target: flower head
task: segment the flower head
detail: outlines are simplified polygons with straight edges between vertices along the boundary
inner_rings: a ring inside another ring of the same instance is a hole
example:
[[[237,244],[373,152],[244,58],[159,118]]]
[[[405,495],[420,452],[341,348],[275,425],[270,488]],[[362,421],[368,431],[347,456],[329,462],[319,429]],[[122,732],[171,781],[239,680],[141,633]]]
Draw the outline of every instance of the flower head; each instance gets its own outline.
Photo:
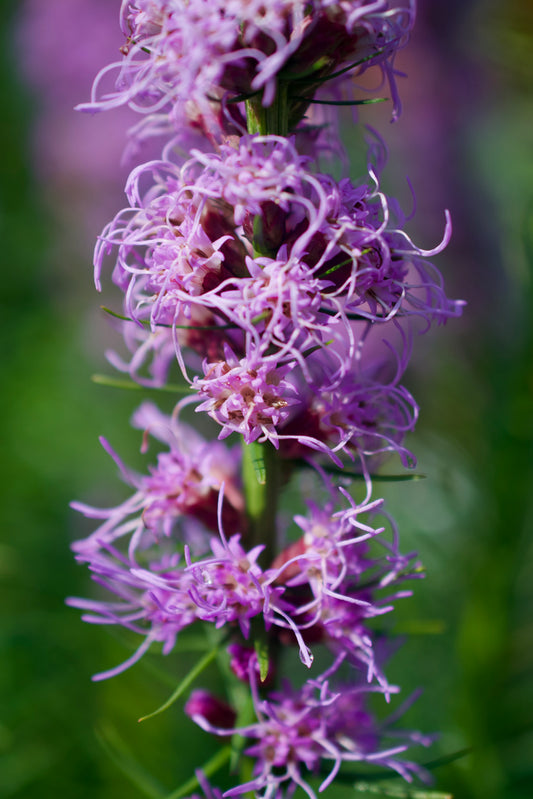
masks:
[[[421,317],[427,325],[461,313],[462,303],[446,299],[438,272],[426,259],[429,253],[416,247],[402,230],[403,220],[395,204],[378,189],[376,172],[372,167],[367,182],[357,186],[346,180],[337,183],[327,175],[311,173],[307,158],[297,154],[293,142],[276,136],[243,137],[238,147],[223,146],[218,154],[195,153],[180,169],[168,162],[151,163],[133,172],[127,189],[132,207],[121,212],[103,233],[96,251],[96,275],[98,286],[104,256],[117,246],[114,280],[125,292],[125,311],[138,327],[129,339],[133,347],[137,340],[140,354],[134,354],[129,369],[133,375],[149,355],[153,358],[155,380],[161,383],[169,364],[171,340],[184,374],[188,366],[198,371],[200,355],[204,357],[204,376],[195,381],[203,390],[208,371],[213,376],[212,364],[229,360],[222,355],[229,349],[234,355],[230,368],[257,358],[295,364],[294,379],[301,373],[302,384],[313,384],[313,393],[322,394],[332,439],[355,441],[353,430],[369,429],[374,423],[361,408],[387,408],[396,418],[396,428],[410,429],[416,413],[411,398],[400,387],[372,385],[367,376],[353,380],[368,329],[354,326],[357,320],[382,326],[388,322]],[[308,356],[318,350],[331,367],[313,372]],[[344,409],[333,407],[343,375]],[[247,442],[257,435],[246,428]],[[287,415],[273,413],[283,424]],[[140,188],[148,177],[148,190]]]
[[[133,424],[167,445],[168,449],[159,453],[156,464],[150,467],[148,475],[141,475],[127,468],[104,440],[103,444],[119,465],[124,479],[137,490],[131,497],[117,507],[108,510],[92,508],[81,503],[73,503],[73,507],[91,518],[102,518],[106,520],[89,538],[75,544],[74,549],[79,552],[112,544],[121,537],[133,534],[130,549],[131,556],[140,537],[156,539],[162,534],[167,537],[175,532],[177,521],[194,519],[214,530],[218,529],[218,505],[221,486],[225,486],[221,517],[230,527],[243,522],[243,499],[238,482],[237,471],[239,463],[238,453],[219,444],[208,443],[193,429],[162,413],[151,403],[145,402],[134,415]]]
[[[346,0],[340,3],[320,0],[307,4],[300,0],[277,0],[268,4],[255,0],[251,2],[211,0],[137,0],[123,3],[120,25],[127,39],[122,49],[124,59],[101,70],[95,81],[91,102],[79,107],[83,110],[107,109],[125,104],[152,118],[155,129],[159,131],[162,113],[169,119],[171,129],[179,130],[187,120],[211,135],[223,129],[236,130],[235,112],[226,100],[262,91],[262,103],[269,107],[275,98],[278,79],[298,81],[291,105],[291,128],[295,127],[308,105],[307,99],[344,65],[352,65],[352,74],[360,74],[376,63],[390,83],[397,113],[400,104],[395,86],[393,63],[395,53],[405,42],[414,18],[414,2],[394,5],[384,0]],[[107,85],[115,75],[115,85]]]
[[[367,521],[382,511],[382,499],[357,506],[353,501],[348,508],[335,512],[332,499],[321,507],[309,501],[307,516],[294,516],[294,520],[304,535],[278,554],[272,565],[275,584],[284,586],[283,605],[306,642],[325,645],[336,652],[344,652],[357,669],[365,669],[369,683],[376,679],[388,697],[390,688],[382,669],[381,656],[375,651],[373,634],[367,623],[373,619],[391,611],[393,599],[409,595],[409,591],[398,591],[396,587],[414,574],[413,555],[405,557],[398,552],[396,543],[389,544],[384,537],[385,527],[372,527]],[[394,594],[383,595],[383,589],[396,589]],[[375,542],[376,552],[370,545]]]
[[[366,707],[366,695],[371,689],[365,685],[330,685],[330,677],[343,659],[339,658],[335,666],[316,679],[307,681],[301,689],[293,689],[287,680],[280,691],[270,694],[267,699],[260,699],[253,675],[251,682],[257,721],[246,727],[228,730],[214,724],[202,713],[191,713],[193,720],[206,731],[222,736],[237,733],[256,741],[244,751],[255,760],[253,780],[228,790],[223,796],[234,796],[255,790],[264,799],[276,796],[286,783],[300,786],[311,799],[316,799],[316,794],[308,781],[307,775],[316,777],[322,765],[331,765],[329,773],[320,786],[320,792],[331,783],[343,762],[365,762],[393,769],[410,782],[413,774],[424,777],[424,771],[414,764],[399,757],[412,743],[428,744],[431,740],[417,734],[400,733],[398,743],[389,747],[383,744],[385,738],[396,733],[377,724]]]
[[[204,362],[205,377],[194,379],[192,387],[198,390],[201,398],[208,397],[195,411],[206,411],[221,424],[222,428],[219,438],[224,438],[234,431],[242,434],[245,442],[249,444],[262,436],[278,446],[276,429],[287,417],[290,407],[299,401],[294,396],[294,388],[285,378],[294,365],[276,366],[266,358],[262,360],[258,353],[250,353],[246,358],[239,360],[227,347],[225,360],[212,363]]]

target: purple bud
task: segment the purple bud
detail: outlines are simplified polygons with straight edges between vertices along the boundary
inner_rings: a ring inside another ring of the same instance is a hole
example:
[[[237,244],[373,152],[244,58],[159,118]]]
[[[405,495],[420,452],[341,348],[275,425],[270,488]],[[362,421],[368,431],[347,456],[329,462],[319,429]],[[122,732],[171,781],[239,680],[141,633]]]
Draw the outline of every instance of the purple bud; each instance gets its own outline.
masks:
[[[233,729],[236,719],[236,713],[230,705],[216,697],[212,694],[205,690],[197,689],[192,692],[184,707],[185,712],[189,717],[194,719],[199,716],[207,720],[211,725],[225,729]]]

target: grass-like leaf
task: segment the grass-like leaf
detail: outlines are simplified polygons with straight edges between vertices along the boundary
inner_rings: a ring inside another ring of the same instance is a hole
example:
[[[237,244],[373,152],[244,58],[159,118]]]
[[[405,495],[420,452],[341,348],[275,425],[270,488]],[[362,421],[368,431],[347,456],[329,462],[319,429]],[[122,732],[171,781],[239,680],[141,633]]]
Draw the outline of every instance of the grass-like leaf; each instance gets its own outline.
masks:
[[[316,83],[318,82],[323,83],[332,80],[361,65],[364,63],[369,61],[385,52],[384,48],[372,53],[365,57],[360,59],[337,71],[318,79],[304,80],[308,76],[295,77],[293,82],[300,82],[304,83],[309,82]]]
[[[114,377],[102,374],[94,374],[91,378],[92,382],[109,387],[137,391],[147,391],[168,392],[181,395],[186,395],[190,393],[190,388],[187,386],[181,386],[173,384],[168,384],[160,387],[143,385],[131,380],[114,378]]]
[[[226,100],[226,104],[236,104],[247,100],[257,96],[261,94],[262,89],[251,92],[247,92],[236,95]],[[221,102],[220,98],[209,97],[210,100],[220,103]]]
[[[269,654],[266,640],[256,639],[254,643],[255,652],[257,657],[260,671],[260,677],[261,683],[265,681],[268,675],[269,669]]]
[[[372,482],[396,482],[415,481],[425,479],[426,475],[419,473],[412,474],[406,473],[407,474],[393,475],[372,475]],[[329,468],[324,470],[332,473],[334,472],[338,476],[344,476],[356,480],[363,480],[366,478],[362,474],[354,472],[350,472],[343,470],[334,470]]]
[[[141,722],[154,717],[165,711],[175,703],[192,684],[201,673],[216,659],[218,651],[220,647],[220,643],[204,655],[182,680],[169,698],[156,710],[138,719]]]
[[[395,633],[402,635],[416,636],[441,635],[447,631],[447,623],[442,619],[413,619],[394,626]]]
[[[310,104],[317,104],[333,106],[354,106],[374,104],[388,101],[388,98],[372,98],[360,100],[348,101],[322,100],[296,95],[291,95],[291,100],[299,100],[307,102]]]
[[[372,474],[372,482],[389,482],[393,483],[397,482],[414,481],[425,479],[427,475],[420,473],[407,473],[403,474]],[[337,468],[333,466],[324,466],[324,471],[338,477],[348,477],[353,480],[358,480],[362,481],[366,479],[362,473]],[[307,462],[303,461],[298,461],[298,465],[303,468],[311,468]]]
[[[318,59],[307,69],[304,72],[296,73],[289,70],[281,72],[279,76],[280,83],[287,83],[293,85],[296,83],[300,83],[304,84],[311,83],[315,84],[320,83],[328,78],[317,78],[315,74],[325,67],[327,67],[329,59],[326,56]]]
[[[340,772],[335,778],[338,783],[350,784],[359,791],[364,790],[359,786],[370,784],[380,789],[384,796],[410,797],[416,799],[427,799],[431,796],[435,799],[450,798],[450,794],[440,794],[423,789],[403,785],[395,786],[388,786],[389,782],[401,779],[395,772],[382,770],[361,775]],[[422,768],[432,771],[439,767],[447,765],[460,759],[471,753],[472,749],[468,747],[421,764]],[[386,790],[404,790],[419,791],[419,794],[399,793],[383,793],[384,789],[379,783],[386,783]],[[374,788],[364,788],[368,791],[376,792]]]
[[[389,318],[389,314],[375,314],[363,313],[349,312],[344,315],[348,320],[355,321],[367,321],[371,319],[387,320]],[[319,312],[332,316],[336,316],[339,312],[329,308],[321,307]],[[407,315],[398,310],[394,315],[395,318],[400,318]]]
[[[160,327],[172,329],[197,330],[213,330],[217,331],[223,329],[232,328],[232,329],[238,326],[234,323],[226,323],[218,325],[185,325],[171,324],[157,323],[155,327]],[[151,327],[151,322],[146,320],[136,320],[118,313],[103,305],[99,307],[105,312],[113,317],[123,321],[128,321],[148,327]]]
[[[376,794],[381,797],[395,797],[398,799],[453,799],[452,794],[437,791],[413,788],[408,786],[385,786],[364,782],[358,782],[353,786],[356,792],[360,792]]]
[[[115,311],[105,306],[101,305],[100,308],[107,314],[117,319],[124,321],[134,322],[145,326],[150,326],[150,322],[145,320],[135,320],[130,317],[126,316]],[[171,325],[162,324],[157,326],[166,327],[171,327]]]
[[[429,761],[423,764],[424,768],[430,771],[442,766],[447,765],[470,754],[472,751],[472,747],[466,747],[456,752],[445,755],[431,761]]]

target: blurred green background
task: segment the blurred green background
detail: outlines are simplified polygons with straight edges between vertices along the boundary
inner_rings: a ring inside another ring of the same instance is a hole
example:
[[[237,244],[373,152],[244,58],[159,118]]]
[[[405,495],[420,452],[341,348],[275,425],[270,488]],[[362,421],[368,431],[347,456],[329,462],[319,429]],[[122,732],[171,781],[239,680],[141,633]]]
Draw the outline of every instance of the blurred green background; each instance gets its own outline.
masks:
[[[529,799],[533,794],[533,548],[532,544],[533,330],[531,270],[533,263],[533,10],[530,2],[446,2],[420,0],[421,23],[400,62],[410,76],[401,86],[405,116],[390,130],[386,115],[364,118],[381,129],[391,144],[390,184],[409,203],[404,174],[411,176],[420,207],[412,227],[414,239],[429,247],[438,239],[443,207],[451,208],[456,229],[453,242],[439,260],[451,296],[468,299],[465,317],[414,343],[417,356],[406,381],[423,408],[413,448],[428,479],[387,488],[388,507],[400,523],[404,551],[417,549],[429,573],[398,613],[398,629],[414,633],[391,663],[390,676],[408,691],[422,684],[426,692],[409,713],[410,726],[443,733],[427,759],[471,747],[471,754],[435,770],[436,788],[466,799]],[[78,148],[85,170],[59,171],[48,149],[39,149],[36,132],[43,116],[59,109],[57,149],[77,153],[76,134],[65,122],[74,101],[55,97],[53,111],[44,84],[31,86],[24,65],[26,43],[20,33],[20,2],[3,0],[0,55],[1,140],[0,229],[3,265],[1,326],[2,534],[0,545],[0,691],[0,797],[88,797],[99,799],[151,796],[159,789],[170,792],[215,750],[206,735],[181,717],[181,706],[139,726],[136,718],[158,706],[171,690],[154,655],[114,680],[93,685],[90,675],[123,660],[127,651],[121,637],[80,622],[78,612],[64,606],[64,596],[89,594],[87,570],[75,565],[68,544],[91,529],[67,507],[73,498],[108,506],[127,496],[113,464],[98,445],[97,435],[106,435],[128,463],[139,464],[139,438],[127,426],[139,395],[93,385],[90,374],[106,370],[103,349],[114,339],[98,309],[91,268],[91,240],[109,215],[89,157],[104,129],[86,127]],[[48,59],[59,62],[57,81],[68,83],[67,50],[93,47],[82,21],[69,38],[52,39]],[[195,653],[168,657],[162,665],[179,679],[195,661]],[[121,205],[119,190],[125,171],[110,177],[111,211]],[[60,29],[57,2],[37,5]],[[90,71],[77,99],[86,100],[92,75]],[[136,774],[136,785],[124,775],[124,763]]]

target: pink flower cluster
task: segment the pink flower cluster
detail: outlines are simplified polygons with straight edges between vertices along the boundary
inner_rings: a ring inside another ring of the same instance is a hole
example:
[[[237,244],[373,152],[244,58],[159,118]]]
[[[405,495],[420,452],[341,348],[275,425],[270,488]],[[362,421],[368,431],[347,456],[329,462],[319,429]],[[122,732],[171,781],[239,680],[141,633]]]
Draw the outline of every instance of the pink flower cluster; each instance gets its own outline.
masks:
[[[414,0],[393,8],[387,0],[345,0],[338,4],[327,0],[272,0],[232,1],[210,0],[122,0],[121,27],[126,39],[122,47],[124,58],[103,68],[95,79],[91,101],[80,106],[81,110],[89,111],[128,106],[145,117],[137,128],[136,135],[146,137],[168,130],[169,136],[191,126],[213,139],[222,131],[242,133],[247,130],[246,116],[238,102],[247,96],[261,93],[264,106],[272,106],[282,84],[288,85],[294,97],[291,122],[294,126],[304,115],[311,99],[324,84],[337,87],[346,83],[345,67],[351,65],[350,77],[359,75],[376,64],[388,82],[395,102],[395,114],[400,108],[395,82],[394,57],[398,49],[405,44],[414,16]]]
[[[136,379],[147,360],[152,385],[166,382],[172,344],[186,380],[189,368],[202,371],[190,383],[200,399],[209,398],[199,406],[222,425],[221,437],[240,432],[246,441],[296,439],[322,451],[333,443],[333,450],[360,437],[364,442],[359,453],[397,447],[406,430],[412,429],[416,416],[416,403],[398,382],[408,360],[409,317],[419,317],[427,324],[460,314],[462,303],[447,299],[437,270],[427,259],[447,243],[449,224],[442,245],[429,252],[417,248],[402,229],[397,205],[380,192],[375,172],[360,186],[311,171],[308,157],[299,156],[292,141],[276,136],[244,136],[236,148],[222,144],[217,154],[195,153],[181,168],[169,162],[152,162],[134,170],[126,187],[131,206],[119,213],[102,234],[96,247],[96,279],[99,287],[105,255],[116,251],[113,279],[125,294],[125,314],[140,328],[135,337],[126,337],[133,351],[130,362],[123,365]],[[383,328],[380,338],[386,340],[392,327],[401,343],[393,370],[376,357],[375,347],[368,343],[371,329]],[[307,436],[318,406],[323,408],[321,430]],[[301,403],[309,387],[314,400]],[[142,193],[140,183],[148,177],[150,182]],[[389,413],[381,413],[385,397]]]
[[[399,110],[393,63],[397,49],[405,44],[414,15],[412,5],[395,7],[385,0],[226,2],[215,0],[125,0],[122,5],[123,59],[99,72],[87,111],[127,105],[144,115],[133,135],[168,137],[160,159],[134,167],[126,186],[127,204],[100,234],[94,255],[97,288],[108,269],[124,297],[120,324],[127,353],[108,353],[111,363],[141,385],[167,389],[177,374],[187,391],[169,417],[145,402],[133,417],[134,426],[158,440],[162,448],[148,474],[136,474],[103,442],[134,492],[121,506],[107,510],[74,503],[75,508],[101,523],[89,537],[73,544],[76,557],[111,598],[69,599],[91,623],[125,626],[143,638],[137,651],[123,663],[94,677],[112,677],[134,663],[157,641],[165,654],[175,649],[185,628],[203,623],[225,631],[229,665],[236,679],[250,683],[257,721],[235,728],[237,709],[201,689],[192,693],[185,710],[204,730],[221,737],[237,733],[248,740],[243,754],[253,760],[253,779],[224,793],[228,797],[252,790],[265,799],[279,799],[299,787],[313,799],[317,778],[324,790],[345,762],[366,762],[393,769],[407,780],[424,772],[400,755],[413,743],[429,744],[427,737],[394,729],[394,719],[379,724],[368,709],[368,693],[382,694],[387,701],[400,690],[389,682],[383,669],[391,647],[375,627],[410,590],[404,584],[421,575],[415,554],[401,555],[396,527],[373,494],[372,477],[388,453],[396,453],[404,466],[415,465],[404,439],[417,423],[418,404],[401,382],[416,334],[461,313],[463,302],[447,299],[438,269],[428,260],[446,245],[451,231],[448,215],[442,242],[429,252],[416,246],[405,231],[405,219],[397,202],[379,188],[385,149],[375,134],[370,143],[367,174],[360,180],[336,179],[315,169],[313,154],[321,147],[310,109],[319,97],[351,97],[353,79],[372,67],[382,73]],[[274,479],[278,493],[305,468],[310,473],[306,511],[283,523],[269,488]],[[182,420],[189,405],[218,424],[218,441],[207,441]],[[284,681],[281,648],[294,648],[312,675]],[[264,492],[260,512],[252,508],[251,489]],[[349,478],[355,474],[364,487],[362,498]],[[207,796],[221,796],[199,776]],[[316,653],[323,673],[316,674]]]

